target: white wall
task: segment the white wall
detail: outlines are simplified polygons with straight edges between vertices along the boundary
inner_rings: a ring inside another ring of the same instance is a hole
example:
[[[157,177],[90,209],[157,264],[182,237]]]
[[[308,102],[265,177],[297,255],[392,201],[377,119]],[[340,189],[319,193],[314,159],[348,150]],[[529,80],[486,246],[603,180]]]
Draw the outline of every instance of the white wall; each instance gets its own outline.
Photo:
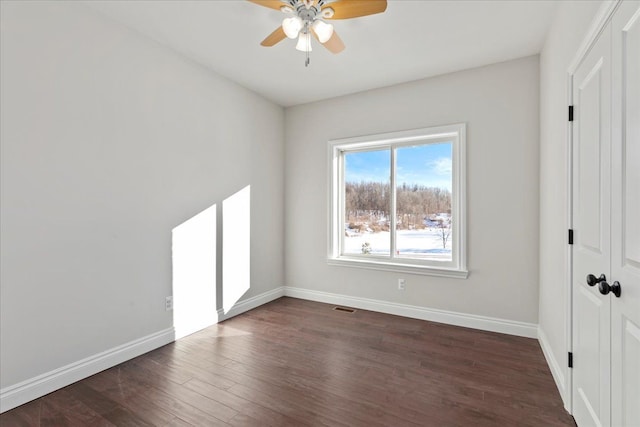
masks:
[[[1,227],[2,239],[0,344],[1,388],[6,387],[119,345],[172,326],[171,312],[164,311],[164,298],[171,293],[171,230],[187,219],[244,188],[251,185],[251,288],[245,299],[283,285],[283,109],[166,49],[74,2],[1,2],[1,67]]]
[[[567,189],[568,153],[567,137],[568,125],[568,69],[595,15],[603,2],[597,1],[564,1],[559,3],[555,18],[550,28],[540,59],[540,256],[540,285],[539,326],[545,350],[561,393],[566,399],[565,388],[567,373],[566,355],[568,350],[566,331],[568,319],[567,283],[568,265],[567,241],[568,217],[568,193]]]
[[[537,55],[521,59],[287,109],[285,123],[286,158],[285,207],[286,215],[285,238],[285,277],[288,286],[332,293],[536,324],[538,319],[538,219],[539,63]],[[467,122],[468,188],[468,266],[471,274],[466,280],[402,274],[327,265],[327,141],[332,139],[440,125]],[[397,277],[406,277],[407,284],[405,292],[397,291]]]

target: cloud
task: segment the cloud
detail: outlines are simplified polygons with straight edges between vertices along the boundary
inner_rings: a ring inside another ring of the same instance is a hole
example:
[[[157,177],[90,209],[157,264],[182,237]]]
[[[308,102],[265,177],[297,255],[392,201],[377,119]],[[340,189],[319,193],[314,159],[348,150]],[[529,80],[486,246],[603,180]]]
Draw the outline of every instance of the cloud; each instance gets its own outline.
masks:
[[[451,176],[452,172],[452,159],[448,157],[441,157],[430,162],[428,165],[433,171],[435,174],[443,176]]]

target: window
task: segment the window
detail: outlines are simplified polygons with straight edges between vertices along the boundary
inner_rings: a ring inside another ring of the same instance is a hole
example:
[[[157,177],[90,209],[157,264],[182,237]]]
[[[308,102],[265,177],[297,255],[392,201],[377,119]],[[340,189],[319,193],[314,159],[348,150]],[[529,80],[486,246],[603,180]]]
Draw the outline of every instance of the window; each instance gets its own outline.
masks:
[[[414,273],[466,278],[464,186],[465,180],[465,124],[454,125],[329,141],[330,198],[329,263],[333,264]]]

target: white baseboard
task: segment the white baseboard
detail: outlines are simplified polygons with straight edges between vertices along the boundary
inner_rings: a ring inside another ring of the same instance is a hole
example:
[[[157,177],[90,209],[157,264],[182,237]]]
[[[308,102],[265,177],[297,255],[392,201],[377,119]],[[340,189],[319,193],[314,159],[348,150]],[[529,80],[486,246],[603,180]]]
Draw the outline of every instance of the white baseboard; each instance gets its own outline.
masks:
[[[168,328],[84,359],[0,390],[0,413],[4,412],[85,378],[174,341],[174,328]]]
[[[379,312],[412,318],[488,331],[532,338],[537,338],[537,325],[535,324],[476,315],[415,306],[384,301],[336,294],[294,287],[284,287],[285,296],[350,307]]]
[[[0,389],[0,413],[4,412],[95,374],[155,349],[175,341],[176,332],[173,327],[133,341],[54,370],[14,385]],[[284,286],[239,302],[226,315],[221,308],[217,313],[219,322],[250,310],[284,296]]]
[[[542,329],[538,327],[538,339],[542,350],[553,377],[566,409],[568,406],[566,396],[566,386],[565,377],[561,366],[552,351],[546,335]]]
[[[553,376],[564,399],[564,378],[557,362],[550,351],[543,332],[534,324],[409,305],[298,288],[282,286],[239,302],[228,313],[218,310],[218,321],[222,321],[243,313],[284,296],[350,307],[471,328],[539,339]],[[0,413],[4,412],[97,373],[167,344],[175,341],[175,332],[173,328],[168,328],[98,354],[0,390]]]
[[[282,286],[263,293],[239,302],[234,305],[226,314],[223,309],[217,309],[218,322],[220,322],[243,313],[275,300],[284,296],[284,287]]]

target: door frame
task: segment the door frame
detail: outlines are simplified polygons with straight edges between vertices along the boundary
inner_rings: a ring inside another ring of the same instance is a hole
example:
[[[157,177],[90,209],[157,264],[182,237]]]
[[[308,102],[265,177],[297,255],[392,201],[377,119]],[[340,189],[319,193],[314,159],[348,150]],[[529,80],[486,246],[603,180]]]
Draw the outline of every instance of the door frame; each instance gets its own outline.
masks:
[[[567,106],[573,105],[573,79],[577,69],[589,52],[623,0],[605,0],[600,7],[573,58],[567,70]],[[573,245],[567,244],[567,267],[565,281],[566,311],[565,324],[565,340],[567,347],[566,353],[573,352],[573,285]],[[567,166],[566,173],[567,215],[566,220],[567,230],[572,230],[574,225],[573,218],[573,153],[574,149],[573,138],[573,124],[567,120],[566,145],[566,158]],[[573,415],[573,370],[567,367],[567,372],[563,398],[565,409]]]

